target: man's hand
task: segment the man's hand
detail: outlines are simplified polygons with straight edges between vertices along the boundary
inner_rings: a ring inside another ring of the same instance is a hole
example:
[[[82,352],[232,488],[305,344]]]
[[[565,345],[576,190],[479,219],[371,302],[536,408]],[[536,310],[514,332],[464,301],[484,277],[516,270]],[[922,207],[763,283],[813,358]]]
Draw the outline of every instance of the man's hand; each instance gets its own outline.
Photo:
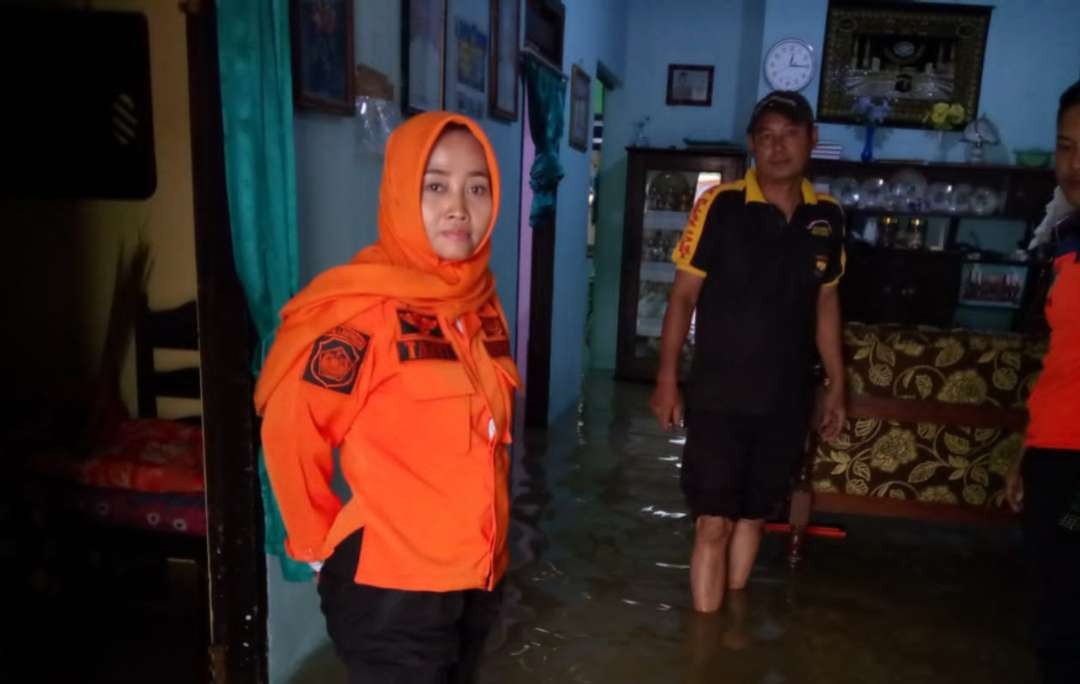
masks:
[[[1024,492],[1024,488],[1021,470],[1024,454],[1022,450],[1010,466],[1005,476],[1006,488],[1006,498],[1010,506],[1015,513],[1019,513],[1023,510]]]
[[[659,380],[649,401],[650,408],[664,430],[671,430],[682,426],[684,412],[682,398],[676,380]]]
[[[824,441],[830,442],[838,437],[844,425],[846,418],[846,404],[844,392],[842,386],[833,385],[826,390],[824,395],[820,420],[818,427],[819,434]]]

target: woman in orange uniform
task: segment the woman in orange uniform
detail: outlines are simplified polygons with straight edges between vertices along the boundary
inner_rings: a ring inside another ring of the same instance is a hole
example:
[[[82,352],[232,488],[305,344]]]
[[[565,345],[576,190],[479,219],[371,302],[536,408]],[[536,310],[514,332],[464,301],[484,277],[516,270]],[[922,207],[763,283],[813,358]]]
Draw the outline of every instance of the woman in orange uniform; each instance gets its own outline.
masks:
[[[1049,684],[1080,683],[1080,212],[1074,212],[1055,226],[1054,281],[1047,298],[1046,313],[1051,330],[1048,351],[1028,404],[1030,416],[1024,452],[1009,472],[1006,491],[1013,509],[1023,512],[1024,535],[1032,564],[1036,595],[1036,642],[1043,671],[1043,681]],[[1080,210],[1080,81],[1063,93],[1058,112],[1055,168],[1058,184],[1068,204]]]
[[[485,635],[496,617],[499,581],[507,566],[508,484],[512,389],[520,382],[510,354],[508,329],[489,268],[490,241],[499,201],[499,177],[493,149],[479,126],[469,118],[440,111],[416,116],[394,131],[388,142],[380,194],[379,239],[346,264],[319,275],[283,309],[280,328],[255,391],[269,475],[286,526],[288,554],[319,569],[318,587],[329,633],[354,682],[470,682]],[[345,503],[331,490],[335,447],[352,496]]]

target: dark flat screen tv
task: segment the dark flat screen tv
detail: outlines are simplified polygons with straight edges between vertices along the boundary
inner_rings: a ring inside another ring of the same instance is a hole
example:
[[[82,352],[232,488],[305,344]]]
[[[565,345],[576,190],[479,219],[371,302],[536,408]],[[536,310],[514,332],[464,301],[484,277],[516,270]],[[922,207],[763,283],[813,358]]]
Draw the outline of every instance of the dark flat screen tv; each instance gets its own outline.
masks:
[[[153,194],[156,185],[147,17],[139,13],[71,10],[49,10],[6,6],[0,8],[0,87],[3,97],[0,112],[0,196],[15,197],[143,199]]]

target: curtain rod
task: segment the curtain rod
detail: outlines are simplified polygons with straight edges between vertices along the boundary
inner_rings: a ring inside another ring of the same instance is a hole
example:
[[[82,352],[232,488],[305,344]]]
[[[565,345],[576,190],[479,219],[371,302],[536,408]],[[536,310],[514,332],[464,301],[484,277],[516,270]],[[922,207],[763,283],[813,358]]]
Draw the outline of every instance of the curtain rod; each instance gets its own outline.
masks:
[[[530,47],[523,47],[520,51],[522,59],[529,57],[533,59],[555,72],[563,81],[567,81],[568,77],[563,72],[560,68],[555,65],[548,59]]]

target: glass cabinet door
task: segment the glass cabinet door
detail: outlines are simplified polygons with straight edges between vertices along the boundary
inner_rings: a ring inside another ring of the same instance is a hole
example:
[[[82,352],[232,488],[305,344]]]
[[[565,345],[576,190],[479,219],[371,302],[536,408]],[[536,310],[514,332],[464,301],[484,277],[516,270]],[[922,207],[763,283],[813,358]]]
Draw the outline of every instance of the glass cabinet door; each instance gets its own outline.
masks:
[[[645,175],[645,185],[642,227],[642,243],[635,333],[634,358],[644,361],[656,361],[659,356],[661,330],[671,288],[674,281],[676,268],[671,259],[671,255],[688,221],[691,209],[699,197],[711,187],[735,180],[718,171],[703,172],[693,171],[648,170]],[[688,368],[693,349],[694,324],[692,319],[687,342],[683,350],[683,367]]]

